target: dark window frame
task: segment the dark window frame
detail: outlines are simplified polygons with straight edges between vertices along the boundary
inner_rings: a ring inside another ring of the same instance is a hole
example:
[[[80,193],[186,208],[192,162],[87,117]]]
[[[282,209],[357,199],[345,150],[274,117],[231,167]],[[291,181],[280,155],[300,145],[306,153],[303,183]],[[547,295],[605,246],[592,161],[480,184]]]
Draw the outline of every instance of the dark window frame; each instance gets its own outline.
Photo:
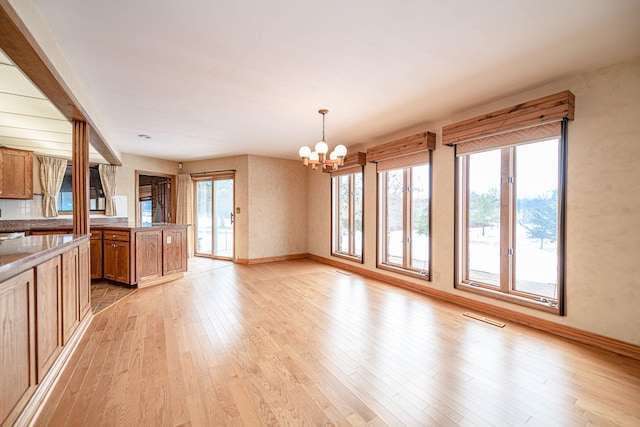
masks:
[[[468,214],[469,199],[467,163],[468,154],[456,158],[455,166],[456,170],[455,198],[456,202],[455,238],[456,264],[455,272],[456,276],[454,284],[456,288],[501,300],[564,316],[566,293],[564,271],[565,271],[566,195],[566,180],[567,120],[561,122],[561,131],[558,140],[557,234],[557,270],[556,299],[516,290],[517,275],[515,258],[518,254],[514,244],[515,240],[515,227],[512,220],[517,215],[515,188],[515,182],[503,183],[501,193],[507,199],[501,201],[500,214],[501,226],[504,230],[500,239],[501,252],[508,251],[501,261],[500,274],[501,278],[500,287],[489,285],[477,280],[469,280],[468,263],[467,259],[468,243],[465,236],[469,221]],[[523,140],[519,143],[506,147],[497,147],[501,152],[501,176],[503,180],[518,173],[514,170],[516,162],[515,150],[517,146],[542,142]]]

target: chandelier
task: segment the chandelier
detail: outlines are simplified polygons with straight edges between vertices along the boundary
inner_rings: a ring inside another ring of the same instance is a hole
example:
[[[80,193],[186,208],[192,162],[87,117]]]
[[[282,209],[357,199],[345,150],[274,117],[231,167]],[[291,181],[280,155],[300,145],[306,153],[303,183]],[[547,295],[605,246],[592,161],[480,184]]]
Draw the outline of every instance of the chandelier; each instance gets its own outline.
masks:
[[[311,165],[314,170],[318,169],[320,165],[322,169],[326,169],[328,166],[335,170],[336,169],[344,164],[344,158],[347,152],[347,148],[343,145],[337,145],[333,151],[327,156],[328,148],[325,137],[325,117],[328,112],[325,108],[318,111],[323,116],[322,135],[322,140],[315,144],[314,151],[312,151],[308,146],[304,146],[299,149],[299,155],[302,159],[305,166]]]

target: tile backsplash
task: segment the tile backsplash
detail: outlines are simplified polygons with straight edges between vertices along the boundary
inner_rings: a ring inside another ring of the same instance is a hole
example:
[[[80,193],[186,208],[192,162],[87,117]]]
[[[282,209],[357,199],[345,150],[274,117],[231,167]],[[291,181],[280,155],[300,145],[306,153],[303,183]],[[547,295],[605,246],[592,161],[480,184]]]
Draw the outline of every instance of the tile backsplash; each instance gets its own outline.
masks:
[[[0,199],[0,220],[42,219],[44,219],[42,205],[42,194],[34,194],[32,200]],[[116,196],[117,217],[127,217],[127,196],[122,196]],[[97,214],[91,213],[90,216],[105,216],[102,214]],[[72,215],[59,215],[62,217]]]

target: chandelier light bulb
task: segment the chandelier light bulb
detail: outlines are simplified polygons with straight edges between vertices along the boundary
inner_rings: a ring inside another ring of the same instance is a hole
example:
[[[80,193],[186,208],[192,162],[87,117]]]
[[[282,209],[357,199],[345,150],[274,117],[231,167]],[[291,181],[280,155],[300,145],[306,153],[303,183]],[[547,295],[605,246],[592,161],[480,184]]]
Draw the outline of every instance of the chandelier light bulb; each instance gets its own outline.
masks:
[[[304,159],[305,158],[309,158],[311,154],[311,150],[308,146],[304,146],[299,149],[299,156]]]
[[[334,151],[336,154],[337,158],[344,157],[345,157],[347,153],[347,149],[344,145],[340,144],[335,147]]]
[[[310,153],[309,160],[314,161],[319,161],[319,154],[315,151],[314,151]]]
[[[337,160],[338,156],[335,150],[331,152],[329,156],[329,159],[333,161],[336,160]]]
[[[315,151],[319,154],[326,154],[328,151],[328,147],[327,143],[323,140],[324,141],[319,141],[315,146]]]

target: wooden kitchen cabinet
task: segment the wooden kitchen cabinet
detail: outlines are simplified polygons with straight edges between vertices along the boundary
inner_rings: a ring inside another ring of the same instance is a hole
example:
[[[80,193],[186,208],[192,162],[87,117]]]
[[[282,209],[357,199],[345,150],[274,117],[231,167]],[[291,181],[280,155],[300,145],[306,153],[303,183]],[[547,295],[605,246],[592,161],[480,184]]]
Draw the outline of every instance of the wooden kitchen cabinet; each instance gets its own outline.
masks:
[[[81,321],[91,311],[91,293],[90,270],[90,245],[87,243],[78,247],[78,308]]]
[[[33,199],[33,152],[0,147],[0,198],[17,199]]]
[[[168,275],[186,272],[187,270],[187,239],[186,228],[178,228],[176,229],[167,229],[162,231],[163,235],[163,249],[164,253],[163,260],[163,275]]]
[[[36,352],[36,370],[38,383],[41,382],[62,349],[62,315],[59,305],[62,295],[62,284],[61,257],[57,256],[36,267],[36,284],[35,288],[36,306],[35,314],[37,351]]]
[[[39,236],[29,236],[0,244],[0,256],[5,262],[0,274],[0,333],[4,342],[0,348],[0,426],[29,425],[27,421],[33,417],[61,373],[64,364],[78,344],[81,334],[88,326],[90,319],[89,240],[86,236],[77,237],[60,235],[47,237]],[[7,256],[13,261],[7,262]]]
[[[35,366],[35,351],[34,292],[34,278],[33,269],[30,269],[0,284],[0,335],[4,338],[0,348],[0,367],[2,374],[2,379],[0,383],[0,424],[11,425],[35,390],[36,386],[35,370],[30,367]]]
[[[162,226],[144,227],[129,227],[107,228],[102,229],[103,249],[102,257],[103,265],[102,277],[111,280],[140,287],[157,284],[180,278],[187,269],[187,252],[186,225],[167,224]]]
[[[131,254],[129,236],[130,232],[112,231],[104,230],[103,235],[103,277],[107,279],[128,284],[136,283],[132,280],[131,269]]]
[[[135,233],[136,251],[136,282],[154,279],[163,275],[162,267],[163,253],[163,230],[150,230],[148,231],[139,231]]]
[[[66,344],[80,323],[78,277],[79,279],[79,267],[78,248],[75,248],[63,254],[62,255],[62,324],[63,328],[62,335],[62,345]]]
[[[103,277],[103,237],[102,230],[91,230],[90,245],[90,264],[91,268],[90,270],[91,274],[90,275],[91,279],[99,279]]]

